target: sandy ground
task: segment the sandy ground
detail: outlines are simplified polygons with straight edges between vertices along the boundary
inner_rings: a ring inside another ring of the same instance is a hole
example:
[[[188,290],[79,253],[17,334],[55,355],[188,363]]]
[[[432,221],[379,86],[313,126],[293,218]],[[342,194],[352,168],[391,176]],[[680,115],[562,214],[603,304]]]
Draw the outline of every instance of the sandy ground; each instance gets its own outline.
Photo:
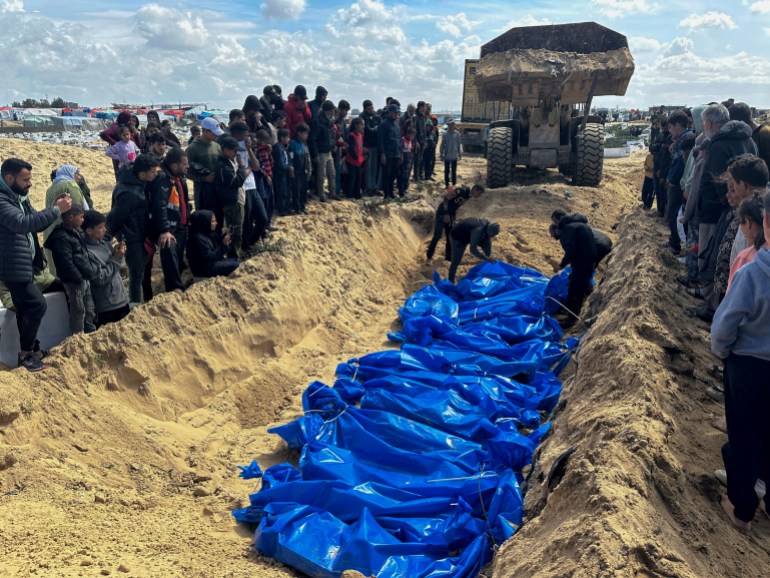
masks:
[[[438,258],[426,264],[424,253],[440,188],[439,182],[415,188],[415,202],[384,206],[346,202],[310,206],[310,215],[279,220],[278,251],[255,256],[230,278],[196,284],[184,294],[162,294],[118,324],[91,335],[71,338],[55,350],[50,369],[34,376],[18,370],[0,373],[0,576],[297,576],[293,571],[253,552],[250,530],[231,521],[230,510],[245,503],[255,484],[239,479],[236,466],[257,459],[263,467],[296,458],[268,428],[301,414],[300,393],[313,378],[330,383],[337,362],[388,346],[384,334],[397,323],[396,310],[405,297],[427,281],[435,267],[445,275],[447,264]],[[527,499],[531,521],[501,549],[494,566],[494,576],[725,576],[754,575],[767,560],[767,525],[760,522],[749,539],[732,530],[720,514],[710,471],[720,466],[718,449],[724,438],[706,422],[722,410],[701,393],[709,363],[706,329],[682,317],[687,298],[674,287],[675,263],[657,248],[663,228],[636,208],[643,156],[606,162],[602,188],[573,188],[554,170],[542,175],[518,174],[518,185],[492,191],[463,209],[464,214],[495,218],[503,227],[494,250],[500,258],[549,272],[562,255],[558,244],[547,236],[548,216],[556,207],[579,211],[620,242],[607,267],[606,282],[593,294],[590,312],[599,316],[585,339],[552,436],[545,442]],[[112,180],[110,160],[94,151],[9,140],[0,142],[0,158],[19,155],[35,165],[34,203],[40,206],[51,168],[68,161],[78,165],[91,184],[97,208],[108,209]],[[576,445],[560,483],[548,494],[541,481],[558,455]],[[467,158],[460,165],[461,180],[473,181],[484,169],[483,160]]]

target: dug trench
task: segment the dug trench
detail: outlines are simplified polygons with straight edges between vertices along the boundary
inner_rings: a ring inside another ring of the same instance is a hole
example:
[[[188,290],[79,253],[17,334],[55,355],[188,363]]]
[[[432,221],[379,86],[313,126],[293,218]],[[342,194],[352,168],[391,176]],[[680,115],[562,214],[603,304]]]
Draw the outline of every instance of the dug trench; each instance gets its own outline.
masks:
[[[415,201],[401,205],[313,204],[309,217],[283,219],[272,250],[249,260],[233,277],[196,284],[184,294],[162,294],[120,323],[88,336],[73,337],[54,350],[49,371],[34,376],[18,371],[0,373],[0,575],[83,576],[297,576],[294,571],[253,552],[251,531],[233,522],[230,511],[244,504],[255,485],[239,478],[236,466],[256,459],[264,467],[296,458],[267,429],[301,414],[300,393],[315,378],[330,384],[337,362],[391,345],[384,340],[405,297],[430,279],[433,269],[446,273],[444,261],[425,262],[424,252],[440,190],[438,183],[415,186]],[[673,285],[675,264],[656,247],[663,229],[635,209],[643,157],[607,162],[601,188],[572,189],[558,173],[517,175],[519,185],[487,192],[462,211],[500,221],[503,230],[495,245],[496,257],[550,273],[560,257],[560,246],[546,235],[549,215],[557,207],[586,214],[594,225],[618,242],[606,268],[605,280],[590,299],[588,316],[597,319],[586,335],[564,393],[561,408],[533,471],[526,500],[530,520],[496,554],[494,576],[707,575],[750,575],[767,556],[762,524],[748,540],[734,532],[720,517],[710,472],[720,466],[718,448],[724,437],[706,423],[721,410],[701,393],[709,364],[706,332],[680,313],[686,302]],[[86,166],[98,209],[108,209],[111,172],[106,159],[91,151],[13,142],[15,156],[35,159],[36,166],[76,155],[75,164]],[[483,170],[482,161],[468,158],[461,165],[461,180],[475,181]],[[547,492],[545,478],[558,456],[576,447]],[[44,184],[32,189],[33,201],[41,207]]]

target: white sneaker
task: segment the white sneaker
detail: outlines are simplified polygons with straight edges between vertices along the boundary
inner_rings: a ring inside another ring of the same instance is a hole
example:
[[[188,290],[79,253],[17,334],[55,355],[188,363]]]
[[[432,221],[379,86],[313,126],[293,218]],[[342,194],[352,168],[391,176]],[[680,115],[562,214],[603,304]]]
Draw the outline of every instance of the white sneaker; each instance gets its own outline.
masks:
[[[763,499],[766,493],[766,485],[764,480],[757,479],[754,489],[757,496],[760,501]],[[722,469],[718,469],[713,472],[715,477],[721,485],[727,486],[727,477],[726,470]]]

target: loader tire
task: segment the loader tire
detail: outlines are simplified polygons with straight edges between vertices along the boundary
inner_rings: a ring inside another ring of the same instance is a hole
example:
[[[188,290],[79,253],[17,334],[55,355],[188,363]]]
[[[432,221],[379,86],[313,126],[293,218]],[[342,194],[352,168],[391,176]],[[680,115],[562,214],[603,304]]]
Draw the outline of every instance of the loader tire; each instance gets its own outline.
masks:
[[[577,138],[576,156],[574,165],[573,182],[574,186],[590,186],[595,187],[599,185],[602,179],[604,152],[604,130],[601,124],[587,123],[584,130],[578,133]]]
[[[492,188],[506,187],[509,184],[512,172],[513,152],[513,129],[509,127],[498,127],[490,129],[487,143],[487,187]]]

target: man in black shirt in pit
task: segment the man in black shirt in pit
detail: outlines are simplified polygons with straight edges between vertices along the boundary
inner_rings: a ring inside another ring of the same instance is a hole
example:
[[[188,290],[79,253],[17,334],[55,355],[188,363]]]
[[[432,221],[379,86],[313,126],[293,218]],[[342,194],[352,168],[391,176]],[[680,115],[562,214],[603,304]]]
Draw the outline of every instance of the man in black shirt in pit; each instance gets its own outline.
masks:
[[[452,260],[449,271],[448,278],[450,282],[454,283],[457,269],[466,249],[470,244],[470,253],[482,260],[493,261],[491,254],[492,250],[491,241],[500,231],[500,224],[480,218],[469,218],[461,221],[454,226],[450,234],[452,241]]]
[[[427,259],[432,260],[436,247],[443,234],[446,234],[445,260],[451,261],[452,257],[452,243],[450,235],[456,221],[456,214],[458,209],[462,206],[471,198],[477,198],[483,194],[485,190],[481,184],[476,184],[471,187],[448,187],[446,194],[443,200],[436,209],[434,229],[434,234],[427,251]]]

